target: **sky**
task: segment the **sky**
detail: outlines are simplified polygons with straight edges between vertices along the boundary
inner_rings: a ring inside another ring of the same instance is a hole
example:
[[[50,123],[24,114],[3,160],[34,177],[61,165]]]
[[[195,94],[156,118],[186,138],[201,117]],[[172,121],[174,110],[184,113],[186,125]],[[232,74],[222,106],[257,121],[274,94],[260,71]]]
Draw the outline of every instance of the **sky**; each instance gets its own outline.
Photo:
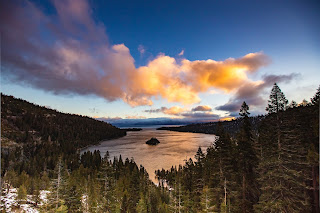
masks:
[[[19,0],[7,1],[1,0],[0,15],[1,39],[1,92],[44,106],[64,112],[85,115],[119,125],[142,124],[177,124],[223,120],[237,117],[242,102],[246,101],[250,108],[251,115],[264,114],[270,92],[274,83],[278,84],[289,101],[294,100],[299,103],[304,99],[309,100],[315,93],[319,85],[320,45],[320,4],[316,1],[307,0],[225,1],[216,0],[206,1],[110,1],[76,0],[29,1]]]

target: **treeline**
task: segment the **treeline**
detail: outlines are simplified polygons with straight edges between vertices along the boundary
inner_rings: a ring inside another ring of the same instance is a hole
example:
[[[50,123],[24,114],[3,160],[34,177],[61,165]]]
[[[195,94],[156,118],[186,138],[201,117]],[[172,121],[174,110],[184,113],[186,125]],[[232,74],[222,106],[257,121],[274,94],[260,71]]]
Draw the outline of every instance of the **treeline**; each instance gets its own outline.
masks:
[[[315,96],[311,99],[311,103],[299,106],[286,107],[288,102],[276,83],[271,91],[269,103],[267,108],[268,114],[260,123],[257,133],[254,133],[249,117],[249,106],[244,102],[240,110],[241,122],[240,128],[235,136],[231,137],[222,124],[218,123],[216,133],[219,137],[205,154],[199,149],[195,156],[195,162],[190,158],[184,166],[174,167],[169,170],[157,170],[156,174],[161,184],[168,184],[171,188],[171,200],[170,207],[172,211],[179,212],[288,212],[319,212],[319,104],[320,86]]]
[[[233,137],[235,136],[241,125],[241,119],[234,119],[230,121],[211,122],[205,123],[199,123],[191,124],[183,126],[171,127],[161,127],[156,130],[165,130],[183,132],[201,133],[208,134],[217,134],[219,124],[220,125],[222,125],[225,131],[226,131]],[[251,123],[253,131],[256,132],[258,127],[260,123],[264,118],[266,116],[262,115],[258,115],[258,116],[249,117],[249,122]]]
[[[138,167],[134,161],[127,158],[124,162],[121,157],[110,160],[108,153],[102,159],[98,150],[93,153],[89,152],[84,153],[79,160],[81,163],[77,169],[70,170],[62,157],[59,157],[49,179],[46,173],[40,178],[37,176],[32,176],[24,172],[19,175],[13,170],[8,171],[4,177],[4,187],[12,186],[18,188],[18,198],[19,204],[26,203],[27,195],[32,195],[32,200],[35,207],[39,210],[45,212],[144,212],[167,212],[167,206],[169,202],[169,196],[164,190],[155,186],[149,179],[147,172],[142,166]],[[47,201],[40,206],[40,190],[49,190]],[[12,211],[19,210],[18,206],[12,208]]]

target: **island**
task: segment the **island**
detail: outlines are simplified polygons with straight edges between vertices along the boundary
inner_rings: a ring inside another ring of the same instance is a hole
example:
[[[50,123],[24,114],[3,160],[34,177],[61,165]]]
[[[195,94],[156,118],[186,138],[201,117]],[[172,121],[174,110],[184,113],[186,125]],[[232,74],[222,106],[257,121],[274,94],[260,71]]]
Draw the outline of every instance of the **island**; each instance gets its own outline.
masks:
[[[146,142],[146,144],[151,145],[156,145],[160,143],[160,142],[157,138],[153,138],[153,136],[151,139]]]

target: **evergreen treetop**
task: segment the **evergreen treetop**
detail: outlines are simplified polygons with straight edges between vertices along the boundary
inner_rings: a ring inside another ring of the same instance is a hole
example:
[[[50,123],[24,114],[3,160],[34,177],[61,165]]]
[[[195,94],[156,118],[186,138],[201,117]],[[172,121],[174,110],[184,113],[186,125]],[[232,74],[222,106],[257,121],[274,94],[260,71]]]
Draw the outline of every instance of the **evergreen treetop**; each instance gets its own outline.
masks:
[[[280,111],[284,111],[286,108],[287,103],[288,105],[288,101],[286,98],[284,94],[276,83],[275,83],[271,91],[271,93],[269,97],[270,98],[268,101],[268,105],[266,108],[266,112],[267,110],[269,114],[273,113],[277,113]]]
[[[245,101],[244,101],[240,109],[240,111],[239,115],[243,117],[248,117],[249,113],[250,115],[249,111],[249,107],[246,103]]]
[[[311,103],[314,105],[319,105],[320,91],[320,84],[319,86],[316,93],[312,99],[311,97]]]

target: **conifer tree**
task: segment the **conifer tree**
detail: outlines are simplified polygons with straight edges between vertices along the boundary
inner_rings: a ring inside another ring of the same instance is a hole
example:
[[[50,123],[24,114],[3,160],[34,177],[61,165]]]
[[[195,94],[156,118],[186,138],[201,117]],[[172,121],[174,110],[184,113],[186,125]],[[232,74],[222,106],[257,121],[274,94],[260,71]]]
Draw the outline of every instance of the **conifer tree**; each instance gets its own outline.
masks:
[[[245,101],[244,101],[240,109],[240,113],[239,114],[240,116],[245,118],[249,116],[250,114],[249,110],[249,106],[247,105]]]
[[[240,110],[239,116],[240,115],[242,119],[242,125],[240,131],[237,135],[237,139],[238,163],[239,172],[241,183],[241,206],[242,212],[253,212],[253,205],[257,199],[256,174],[255,169],[257,166],[257,158],[254,149],[254,143],[252,133],[252,129],[251,124],[248,117],[249,113],[249,106],[244,101]]]
[[[121,207],[120,211],[121,213],[125,213],[128,212],[129,208],[129,204],[128,193],[129,192],[125,191],[122,198]]]
[[[195,180],[194,186],[195,190],[194,191],[194,198],[193,196],[194,201],[194,205],[197,210],[197,211],[201,210],[201,197],[203,190],[204,185],[204,181],[203,174],[204,170],[203,168],[204,164],[203,160],[205,156],[203,152],[202,151],[201,147],[199,147],[197,152],[195,156],[196,162],[195,161],[194,182]]]
[[[80,187],[78,183],[78,179],[77,181],[76,178],[72,176],[70,176],[67,181],[65,192],[65,203],[69,210],[69,211],[74,212],[80,212],[81,210],[81,198],[82,194],[79,189]]]
[[[35,203],[36,207],[41,201],[40,196],[39,183],[36,183],[36,184],[33,194],[33,199]]]
[[[288,101],[283,93],[277,84],[275,83],[271,91],[270,98],[268,101],[268,105],[266,108],[269,114],[273,113],[277,113],[280,111],[284,111],[286,108],[287,103],[288,105]]]
[[[52,181],[51,192],[49,197],[50,205],[53,205],[49,207],[57,210],[62,204],[63,206],[65,202],[64,198],[65,198],[64,194],[65,195],[64,191],[66,186],[66,170],[65,165],[62,159],[62,157],[59,157],[54,173],[55,173],[55,177]],[[61,208],[64,209],[64,207]]]
[[[319,107],[320,93],[320,84],[319,86],[316,93],[312,99],[311,97],[311,103],[314,105],[318,105]]]
[[[260,176],[259,180],[261,187],[261,193],[258,204],[254,206],[255,211],[260,212],[309,212],[310,208],[306,185],[307,164],[306,160],[307,152],[307,148],[303,141],[304,141],[304,134],[301,130],[301,123],[299,123],[300,119],[295,112],[291,110],[284,113],[279,112],[268,116],[262,122],[259,133],[259,140],[263,145],[264,148],[259,166]]]
[[[234,160],[233,151],[233,147],[231,139],[228,133],[224,129],[221,123],[219,123],[217,132],[218,138],[214,144],[214,150],[211,157],[215,163],[213,165],[213,170],[211,182],[210,184],[215,195],[214,200],[215,206],[216,206],[214,210],[220,212],[222,211],[222,208],[226,212],[233,212],[236,207],[235,203],[236,195],[236,191],[237,185],[235,181],[235,173],[236,175]]]
[[[297,101],[296,103],[293,99],[290,104],[289,103],[288,108],[293,108],[298,107]]]
[[[144,197],[144,196],[141,192],[140,197],[140,198],[136,208],[137,213],[147,213],[147,207]]]
[[[23,184],[19,187],[18,191],[17,200],[18,198],[19,202],[25,202],[27,198],[27,190],[26,188]]]
[[[213,208],[214,208],[211,201],[212,199],[212,193],[210,193],[210,190],[208,186],[205,186],[203,189],[203,191],[201,199],[202,212],[207,212],[205,213],[213,212]]]

